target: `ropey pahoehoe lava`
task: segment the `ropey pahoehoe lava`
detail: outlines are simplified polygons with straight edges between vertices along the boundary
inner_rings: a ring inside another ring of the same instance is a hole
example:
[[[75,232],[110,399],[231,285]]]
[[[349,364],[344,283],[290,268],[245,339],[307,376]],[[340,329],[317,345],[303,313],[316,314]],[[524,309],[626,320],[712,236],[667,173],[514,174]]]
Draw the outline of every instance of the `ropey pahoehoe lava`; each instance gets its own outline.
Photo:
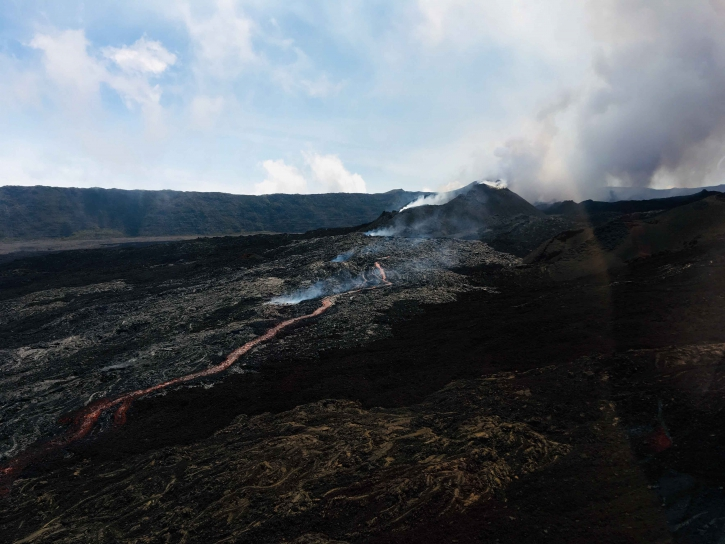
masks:
[[[709,193],[653,209],[640,203],[603,206],[593,202],[552,219],[497,220],[496,240],[524,247],[552,226],[574,224],[521,259],[476,239],[367,236],[371,227],[300,234],[220,238],[57,254],[0,264],[0,444],[6,492],[0,499],[0,541],[69,542],[85,541],[414,542],[467,541],[666,542],[673,534],[683,542],[715,543],[725,528],[722,457],[725,374],[722,322],[725,199]],[[440,206],[472,204],[455,198]]]
[[[61,436],[47,440],[10,459],[6,466],[0,467],[0,494],[8,491],[13,477],[29,464],[56,450],[64,447],[87,436],[105,412],[115,410],[113,417],[115,425],[125,424],[127,412],[134,400],[169,387],[220,373],[230,368],[239,358],[258,345],[274,338],[282,330],[296,323],[319,316],[334,304],[334,296],[327,296],[322,299],[320,306],[311,313],[284,320],[257,337],[231,352],[224,361],[209,368],[171,379],[153,386],[123,394],[114,398],[105,398],[96,400],[75,413],[65,417],[64,420],[70,422],[70,428]],[[393,285],[387,279],[385,270],[379,262],[374,262],[375,279],[385,286]],[[370,285],[373,280],[367,278],[360,286],[353,290],[344,292],[360,292],[367,289],[375,289],[378,285]]]
[[[222,304],[251,291],[260,298],[250,304],[249,324],[262,319],[280,321],[233,350],[219,363],[196,368],[180,354],[180,361],[164,357],[165,368],[152,370],[140,380],[138,374],[148,367],[142,363],[125,365],[122,356],[104,360],[83,382],[83,395],[77,395],[76,404],[86,396],[85,406],[73,408],[74,401],[67,391],[58,391],[50,397],[58,401],[55,409],[39,408],[33,403],[13,403],[14,417],[4,419],[9,430],[13,421],[25,420],[27,426],[15,426],[9,438],[12,445],[5,450],[6,459],[0,471],[4,488],[9,489],[15,476],[27,466],[61,450],[74,442],[86,438],[97,428],[100,419],[116,425],[123,424],[134,400],[163,391],[167,388],[212,377],[229,369],[244,355],[273,338],[285,329],[306,320],[320,316],[345,294],[347,298],[335,319],[341,327],[351,326],[345,314],[371,302],[390,304],[395,295],[387,295],[380,301],[372,301],[380,294],[369,292],[377,287],[392,286],[384,267],[376,259],[388,259],[401,290],[397,297],[415,296],[425,300],[426,276],[439,276],[441,281],[438,296],[468,288],[449,268],[460,263],[474,264],[488,260],[512,261],[498,256],[478,242],[432,241],[422,244],[400,240],[373,240],[362,235],[306,241],[280,248],[281,256],[264,264],[232,273],[210,290],[222,295],[221,300],[207,291],[200,293],[197,288],[172,289],[174,299],[163,305],[184,316],[190,302],[196,311],[211,313]],[[59,377],[55,350],[51,348],[31,348],[32,360],[40,362],[47,356],[48,371],[57,382],[74,381],[73,350],[68,350],[67,375]],[[146,328],[162,319],[164,311],[155,304],[119,316],[115,335],[131,322],[142,322]],[[159,349],[177,353],[187,347],[194,334],[171,327],[162,346],[158,344],[146,348],[145,355],[152,359]],[[287,289],[287,282],[311,283],[305,277],[316,278],[317,287],[303,296],[288,295],[296,289]],[[305,314],[284,318],[285,313],[295,313],[297,308],[288,305],[319,298],[321,305]],[[357,256],[339,264],[321,254],[339,254],[353,250]],[[102,343],[102,334],[94,337],[89,335],[71,335],[71,341]],[[13,354],[18,364],[28,359],[28,350],[21,348]],[[32,309],[34,300],[43,302],[47,294],[35,293],[26,303]],[[369,340],[379,335],[368,323],[364,339]],[[118,285],[93,286],[100,292],[114,292]],[[358,314],[356,321],[373,319],[374,310]],[[289,291],[270,297],[275,304],[265,304],[263,298],[279,290]],[[203,330],[196,340],[202,342],[215,332]],[[104,377],[115,374],[116,382],[109,388]],[[27,391],[39,388],[39,383],[24,382]],[[6,398],[19,398],[18,391],[7,391]],[[245,324],[236,320],[231,327],[239,330]],[[286,271],[287,280],[276,277],[282,270]],[[40,387],[49,381],[40,375]],[[108,323],[96,323],[108,331]],[[189,295],[199,293],[191,303]],[[349,300],[357,294],[358,302]],[[11,373],[6,382],[14,381]],[[154,380],[158,376],[156,383],[144,384]]]

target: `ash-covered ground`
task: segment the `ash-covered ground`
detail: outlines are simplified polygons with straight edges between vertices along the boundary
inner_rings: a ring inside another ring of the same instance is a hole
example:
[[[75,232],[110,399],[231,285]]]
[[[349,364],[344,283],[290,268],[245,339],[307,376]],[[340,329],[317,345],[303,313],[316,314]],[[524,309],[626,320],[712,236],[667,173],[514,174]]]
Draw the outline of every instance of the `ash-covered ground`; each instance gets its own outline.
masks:
[[[21,458],[0,499],[0,541],[15,542],[518,542],[669,542],[717,544],[725,539],[725,309],[725,202],[718,195],[662,212],[624,215],[602,228],[561,233],[524,262],[477,241],[374,238],[337,232],[195,240],[141,247],[59,253],[0,264],[3,440],[6,464]],[[229,353],[274,327],[315,311],[242,356],[228,370],[134,398],[121,423],[108,410],[81,438],[44,449],[38,445],[78,427],[78,420],[57,418],[103,399],[221,364]]]
[[[82,285],[39,289],[0,301],[0,324],[6,336],[0,355],[0,459],[14,457],[36,441],[63,431],[57,419],[96,400],[148,387],[218,364],[227,354],[280,321],[314,311],[323,296],[334,295],[334,306],[312,326],[302,326],[286,336],[259,346],[230,368],[229,372],[248,372],[270,357],[282,357],[290,353],[314,357],[322,350],[353,347],[390,335],[390,328],[379,318],[396,303],[425,304],[455,301],[457,294],[486,287],[472,285],[454,268],[493,264],[509,267],[517,265],[519,260],[476,241],[372,238],[359,233],[321,238],[288,240],[268,236],[272,247],[254,254],[241,254],[219,269],[202,266],[181,278],[152,282],[154,294],[125,278]],[[181,258],[174,262],[145,265],[151,274],[160,267],[186,269],[197,263]],[[207,387],[219,377],[215,376],[195,381],[194,386]],[[383,267],[390,284],[382,283],[376,261]]]

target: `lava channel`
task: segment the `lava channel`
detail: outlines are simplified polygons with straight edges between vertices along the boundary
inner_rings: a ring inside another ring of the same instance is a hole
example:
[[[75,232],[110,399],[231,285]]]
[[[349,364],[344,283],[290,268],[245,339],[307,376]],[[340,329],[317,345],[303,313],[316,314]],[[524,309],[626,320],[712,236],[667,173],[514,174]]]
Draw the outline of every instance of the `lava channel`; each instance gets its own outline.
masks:
[[[62,435],[36,445],[12,458],[4,467],[0,468],[0,496],[6,495],[10,490],[15,477],[27,467],[53,452],[66,447],[72,443],[86,437],[92,430],[103,413],[115,407],[113,419],[115,425],[123,425],[126,421],[126,415],[133,402],[139,398],[170,386],[187,382],[203,377],[210,376],[226,370],[242,356],[256,346],[274,338],[279,332],[295,323],[321,315],[333,305],[334,296],[329,296],[322,299],[321,305],[312,313],[283,321],[268,330],[262,335],[248,342],[231,352],[223,362],[209,368],[157,384],[151,387],[130,392],[114,398],[100,399],[89,404],[68,417],[61,419],[62,423],[70,423],[70,428]],[[385,286],[393,285],[387,279],[385,271],[377,261],[375,265],[379,278]],[[373,289],[377,286],[355,290]]]

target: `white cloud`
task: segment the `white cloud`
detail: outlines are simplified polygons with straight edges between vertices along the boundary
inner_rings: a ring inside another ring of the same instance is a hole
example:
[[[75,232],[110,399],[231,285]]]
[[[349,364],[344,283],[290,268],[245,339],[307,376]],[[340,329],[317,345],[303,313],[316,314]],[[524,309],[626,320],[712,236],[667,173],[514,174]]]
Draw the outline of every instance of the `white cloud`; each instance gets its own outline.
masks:
[[[17,142],[0,140],[0,185],[15,185],[28,186],[39,185],[65,187],[111,187],[125,189],[202,191],[233,192],[240,194],[249,194],[247,187],[240,187],[238,173],[225,171],[209,171],[201,173],[176,164],[145,164],[137,154],[134,160],[129,158],[120,166],[115,159],[109,161],[108,157],[84,156],[73,152],[73,148],[60,150],[54,149],[51,142]]]
[[[335,155],[306,154],[305,158],[317,181],[321,183],[327,192],[352,192],[363,193],[367,192],[365,182],[359,174],[351,174],[344,166],[341,160]]]
[[[161,43],[157,41],[150,41],[143,37],[130,46],[118,47],[107,47],[102,50],[103,54],[106,58],[110,59],[125,72],[130,73],[135,73],[161,75],[169,66],[176,64],[176,56],[165,49]]]
[[[109,76],[106,81],[110,87],[117,91],[129,109],[133,109],[136,104],[140,105],[143,108],[153,107],[159,104],[162,92],[159,84],[151,85],[147,80],[140,78],[133,78],[114,76]]]
[[[33,146],[18,144],[13,142],[3,146],[3,152],[0,156],[0,185],[18,185],[22,186],[47,185],[66,187],[88,187],[94,185],[93,180],[106,177],[111,173],[106,170],[101,172],[91,160],[63,156],[38,150]]]
[[[420,16],[420,23],[415,30],[416,36],[429,46],[452,45],[463,48],[484,45],[510,48],[518,54],[526,53],[536,59],[559,60],[580,58],[589,52],[577,46],[590,45],[590,36],[587,26],[587,11],[585,3],[574,3],[569,0],[510,0],[506,2],[482,2],[478,0],[416,0]]]
[[[344,81],[335,83],[331,81],[325,73],[312,79],[303,75],[304,71],[299,69],[294,65],[277,68],[273,71],[273,78],[286,92],[291,93],[301,91],[311,97],[316,98],[322,98],[337,94],[346,86]]]
[[[264,161],[263,166],[267,173],[266,179],[260,183],[255,184],[255,194],[296,193],[303,193],[307,192],[307,181],[294,166],[287,165],[282,159],[276,161],[270,160]]]
[[[253,22],[238,8],[236,0],[217,0],[209,17],[198,16],[192,9],[190,4],[182,4],[181,9],[185,24],[192,39],[197,59],[196,68],[198,72],[210,74],[218,78],[229,79],[235,77],[245,66],[258,60],[257,55],[254,51],[252,42]]]
[[[236,82],[242,74],[259,73],[275,82],[287,93],[302,93],[315,98],[322,98],[336,94],[346,85],[344,81],[335,81],[327,74],[317,69],[307,54],[291,39],[282,35],[282,30],[277,20],[271,19],[272,30],[256,23],[242,8],[242,3],[237,0],[216,0],[206,4],[196,3],[184,3],[180,5],[180,13],[191,39],[195,56],[194,68],[200,87],[205,88]]]
[[[359,174],[352,174],[345,168],[341,160],[335,155],[325,155],[302,153],[313,177],[312,191],[310,190],[305,176],[295,167],[287,164],[282,160],[268,160],[264,162],[263,166],[267,173],[266,179],[260,183],[255,184],[255,194],[291,193],[326,192],[355,192],[362,193],[366,192],[366,183]]]
[[[94,55],[83,30],[67,30],[36,35],[28,45],[43,52],[43,65],[47,76],[58,90],[62,90],[65,104],[75,112],[87,110],[90,102],[97,100],[101,85],[105,84],[117,92],[129,110],[139,106],[146,116],[147,122],[158,132],[161,115],[160,102],[162,93],[160,85],[151,83],[151,78],[161,74],[176,61],[176,56],[169,52],[158,42],[142,38],[130,46],[102,49],[102,55]]]
[[[60,87],[82,94],[84,98],[97,92],[101,83],[108,77],[105,68],[102,63],[90,56],[87,51],[89,44],[83,30],[68,30],[49,34],[36,34],[29,45],[44,52],[43,63],[46,73],[51,80]]]
[[[105,74],[104,81],[120,94],[129,109],[133,108],[137,104],[141,106],[149,116],[153,117],[153,122],[157,124],[160,112],[158,107],[161,97],[161,89],[159,85],[150,83],[150,78],[160,75],[176,62],[176,56],[165,49],[159,41],[149,41],[142,37],[130,46],[104,48],[102,52],[105,58],[110,59],[120,70],[120,74],[107,70]]]
[[[119,34],[107,29],[107,11],[85,3],[83,30],[53,30],[49,25],[68,25],[67,11],[21,9],[11,2],[7,8],[19,25],[9,32],[36,50],[14,54],[13,45],[0,53],[0,114],[8,141],[20,140],[47,151],[46,164],[74,154],[81,166],[85,157],[116,172],[136,163],[147,169],[129,176],[153,185],[158,162],[190,173],[183,183],[224,181],[230,191],[277,190],[385,190],[397,185],[407,188],[454,186],[482,177],[509,177],[512,188],[530,198],[571,196],[599,183],[699,184],[724,182],[725,124],[725,0],[635,0],[540,1],[408,0],[401,2],[295,2],[248,0],[131,1],[112,24],[137,32],[129,44],[103,41]],[[263,159],[285,157],[294,175],[251,177]],[[344,160],[366,178],[347,171],[338,159],[319,155],[290,160],[301,149],[344,150]],[[163,119],[167,136],[150,144],[135,121],[140,111],[147,128]],[[168,108],[186,108],[168,116],[164,97],[173,90],[180,100],[170,102]],[[120,178],[102,174],[94,182],[107,185]],[[126,107],[101,98],[118,93]],[[166,31],[161,44],[153,30]],[[135,153],[119,152],[122,144]]]

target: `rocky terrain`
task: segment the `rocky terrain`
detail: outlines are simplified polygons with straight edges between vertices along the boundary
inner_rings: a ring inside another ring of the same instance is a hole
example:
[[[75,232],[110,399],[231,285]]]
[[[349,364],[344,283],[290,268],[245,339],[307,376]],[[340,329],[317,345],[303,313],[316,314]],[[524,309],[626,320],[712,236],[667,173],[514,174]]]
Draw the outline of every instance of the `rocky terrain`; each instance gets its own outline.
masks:
[[[485,263],[512,267],[518,260],[495,252],[482,243],[452,240],[377,239],[358,234],[308,239],[268,238],[273,246],[265,252],[239,255],[236,265],[217,271],[204,267],[180,281],[162,281],[142,289],[123,278],[80,286],[58,287],[36,291],[0,302],[0,326],[7,335],[1,351],[0,424],[2,456],[9,459],[28,448],[37,439],[59,433],[58,418],[98,399],[148,387],[208,368],[277,322],[314,311],[323,296],[334,295],[334,308],[317,326],[304,329],[292,338],[256,348],[230,370],[240,373],[261,363],[270,348],[279,357],[291,351],[313,357],[320,349],[358,345],[390,334],[389,328],[375,320],[397,302],[434,303],[455,300],[456,294],[473,289],[451,266],[475,267]],[[147,266],[151,274],[156,267],[192,267],[195,263],[182,258],[175,262]],[[390,284],[382,283],[374,263],[383,262]]]
[[[725,428],[723,300],[725,296],[724,208],[718,195],[661,212],[621,216],[604,228],[558,235],[523,261],[477,240],[370,237],[354,230],[204,239],[145,246],[63,252],[0,264],[2,479],[0,541],[15,542],[577,542],[721,542],[725,533]],[[103,402],[142,388],[154,388],[112,408]],[[581,273],[560,274],[572,262]],[[228,367],[229,356],[248,346]],[[84,419],[98,407],[98,419]]]
[[[25,488],[16,509],[23,512],[41,500],[76,506],[60,519],[51,519],[42,514],[25,522],[42,530],[35,540],[59,542],[123,538],[143,540],[228,538],[252,541],[280,541],[298,534],[326,541],[318,520],[337,527],[335,538],[358,539],[379,536],[394,526],[398,531],[415,525],[433,510],[441,514],[462,512],[500,492],[512,482],[551,464],[570,451],[570,447],[545,438],[526,424],[510,422],[491,414],[491,404],[503,393],[494,381],[457,382],[418,405],[397,409],[364,409],[356,402],[344,400],[323,400],[274,415],[240,416],[216,435],[194,445],[141,456],[119,471],[109,466],[82,465],[76,469],[74,498],[69,501],[37,482]],[[110,478],[101,492],[97,482]]]
[[[574,220],[564,215],[548,216],[509,189],[485,183],[475,182],[463,188],[448,194],[450,201],[437,205],[425,204],[426,200],[421,200],[422,205],[405,208],[398,213],[380,218],[372,224],[369,232],[376,236],[392,236],[430,238],[453,238],[482,240],[498,250],[523,257],[554,235],[575,225]]]
[[[561,232],[525,258],[528,263],[545,264],[549,274],[559,279],[577,277],[624,267],[634,259],[645,258],[663,252],[681,250],[702,243],[709,245],[720,243],[725,239],[725,197],[721,192],[709,195],[702,193],[703,198],[669,209],[616,215],[614,219],[599,225],[582,225],[578,228]]]
[[[591,226],[599,226],[625,215],[657,212],[661,212],[701,200],[719,194],[719,191],[703,190],[696,193],[687,195],[662,198],[654,198],[646,200],[629,200],[606,202],[588,200],[578,203],[569,200],[546,205],[539,205],[538,208],[548,215],[563,216],[571,220]]]

